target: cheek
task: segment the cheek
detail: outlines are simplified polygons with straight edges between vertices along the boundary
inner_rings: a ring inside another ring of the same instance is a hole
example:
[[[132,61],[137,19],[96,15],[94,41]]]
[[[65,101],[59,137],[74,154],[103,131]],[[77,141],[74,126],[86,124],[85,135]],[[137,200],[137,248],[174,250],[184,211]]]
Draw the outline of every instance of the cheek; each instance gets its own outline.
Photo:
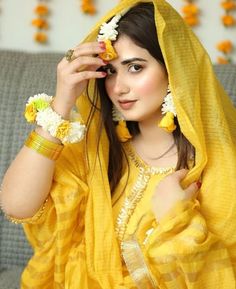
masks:
[[[159,78],[158,79],[156,75],[147,75],[138,80],[135,85],[136,88],[138,93],[141,95],[154,95],[152,94],[159,95],[164,95],[162,94],[166,92],[167,85],[167,81],[163,77]]]

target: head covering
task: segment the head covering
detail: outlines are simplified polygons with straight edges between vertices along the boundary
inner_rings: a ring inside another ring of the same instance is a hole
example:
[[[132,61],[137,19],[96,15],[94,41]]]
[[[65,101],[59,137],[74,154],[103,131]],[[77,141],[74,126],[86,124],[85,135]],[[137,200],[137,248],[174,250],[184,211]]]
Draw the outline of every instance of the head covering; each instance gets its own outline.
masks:
[[[236,236],[235,232],[236,208],[236,110],[215,75],[208,55],[191,29],[184,22],[179,14],[164,0],[145,1],[130,0],[122,1],[113,9],[94,27],[89,35],[85,38],[85,42],[96,40],[101,24],[125,9],[141,2],[153,2],[155,9],[155,19],[158,39],[168,72],[170,86],[173,96],[181,131],[196,149],[196,164],[182,184],[186,186],[192,182],[197,180],[202,176],[202,188],[199,197],[202,212],[207,222],[210,231],[221,237],[228,246],[234,246],[233,258],[236,258]],[[101,288],[115,288],[122,280],[120,272],[120,258],[112,222],[112,212],[109,187],[107,180],[107,170],[94,169],[94,177],[91,176],[91,193],[89,197],[86,219],[87,249],[90,273],[97,279],[101,279]],[[99,148],[103,163],[100,166],[107,168],[108,154],[108,143],[104,134]],[[89,138],[94,136],[96,129],[96,121],[94,121],[89,133]],[[98,190],[101,185],[104,189],[102,191]],[[97,184],[106,180],[105,184]],[[91,159],[96,160],[95,154]],[[106,215],[106,220],[102,217]]]
[[[184,187],[201,177],[203,182],[199,198],[201,206],[201,212],[205,218],[210,231],[220,237],[229,248],[232,258],[236,258],[236,175],[236,152],[235,148],[236,132],[236,111],[221,85],[215,76],[209,57],[197,38],[178,13],[164,0],[143,1],[137,0],[126,0],[121,2],[113,9],[94,27],[89,35],[85,38],[84,42],[96,41],[101,24],[125,9],[141,2],[153,2],[155,10],[155,19],[159,43],[162,51],[168,73],[170,86],[174,100],[181,131],[196,149],[196,164],[183,182]],[[114,226],[112,216],[112,208],[107,169],[108,165],[109,144],[105,131],[102,131],[99,148],[96,144],[97,126],[99,118],[98,110],[92,119],[87,138],[88,159],[90,165],[87,180],[89,190],[86,204],[85,221],[85,239],[86,271],[83,271],[84,276],[79,276],[84,280],[83,289],[93,288],[112,289],[122,288],[123,281],[120,251],[114,231]],[[80,97],[78,102],[82,116],[86,118],[91,105],[86,97]],[[94,91],[94,81],[90,81],[89,90],[91,96]],[[96,156],[99,151],[99,158]]]

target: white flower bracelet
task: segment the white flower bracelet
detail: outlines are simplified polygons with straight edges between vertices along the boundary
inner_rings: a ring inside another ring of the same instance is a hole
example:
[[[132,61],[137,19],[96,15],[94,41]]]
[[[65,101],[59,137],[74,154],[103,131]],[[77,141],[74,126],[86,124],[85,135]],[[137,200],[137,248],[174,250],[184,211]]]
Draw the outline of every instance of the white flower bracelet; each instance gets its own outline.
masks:
[[[48,132],[54,137],[58,138],[63,144],[70,143],[76,143],[82,140],[84,136],[86,128],[84,124],[79,121],[73,121],[65,120],[57,113],[51,108],[51,102],[53,101],[53,97],[43,93],[31,97],[28,99],[25,110],[25,116],[26,120],[30,123],[35,123],[40,126],[46,131]]]

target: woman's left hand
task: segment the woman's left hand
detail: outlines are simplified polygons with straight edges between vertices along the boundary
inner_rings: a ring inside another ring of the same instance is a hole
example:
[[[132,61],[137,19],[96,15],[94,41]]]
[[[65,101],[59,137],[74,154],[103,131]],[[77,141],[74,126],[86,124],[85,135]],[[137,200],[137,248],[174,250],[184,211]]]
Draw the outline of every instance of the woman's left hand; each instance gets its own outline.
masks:
[[[193,198],[196,194],[200,187],[201,183],[199,182],[195,182],[191,184],[184,190],[181,186],[181,182],[189,171],[185,169],[181,169],[167,176],[162,180],[160,182],[156,188],[152,200],[152,210],[158,222],[171,210],[178,201],[187,200]]]

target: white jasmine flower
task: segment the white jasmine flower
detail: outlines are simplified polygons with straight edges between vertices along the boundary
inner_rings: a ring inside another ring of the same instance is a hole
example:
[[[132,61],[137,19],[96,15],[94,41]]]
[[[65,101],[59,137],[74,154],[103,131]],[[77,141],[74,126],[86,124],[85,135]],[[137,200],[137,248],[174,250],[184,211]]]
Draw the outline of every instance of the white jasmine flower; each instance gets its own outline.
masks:
[[[162,114],[164,114],[168,112],[172,112],[174,115],[175,116],[177,115],[173,100],[173,98],[171,94],[172,93],[168,93],[164,99],[164,101],[162,105],[161,112],[162,110]]]
[[[29,104],[36,100],[41,99],[41,100],[45,100],[47,102],[51,103],[53,99],[53,96],[50,96],[44,93],[40,94],[38,94],[34,96],[29,97],[28,102],[27,100],[27,104]]]

